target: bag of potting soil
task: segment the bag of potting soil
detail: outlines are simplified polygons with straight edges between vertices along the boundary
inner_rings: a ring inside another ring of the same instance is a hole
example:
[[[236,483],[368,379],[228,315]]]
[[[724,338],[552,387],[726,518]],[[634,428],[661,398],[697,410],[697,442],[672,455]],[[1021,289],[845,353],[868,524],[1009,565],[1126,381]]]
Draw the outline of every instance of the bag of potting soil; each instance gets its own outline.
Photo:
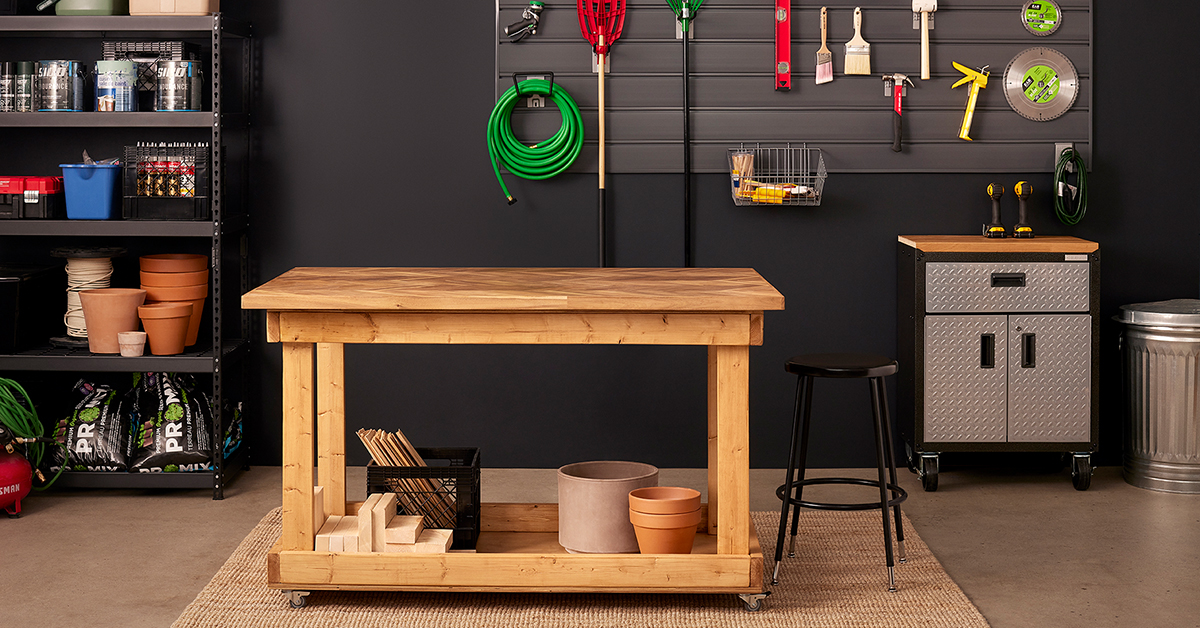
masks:
[[[211,471],[211,454],[212,408],[208,397],[195,389],[194,378],[185,374],[150,372],[135,375],[133,437],[129,469],[141,472]]]
[[[67,470],[80,471],[123,471],[127,469],[127,458],[129,442],[129,422],[130,404],[128,399],[119,395],[111,387],[93,384],[82,380],[75,385],[76,390],[84,395],[84,399],[77,404],[70,417],[60,420],[54,431],[54,438],[67,447],[54,447],[53,472],[66,463]]]

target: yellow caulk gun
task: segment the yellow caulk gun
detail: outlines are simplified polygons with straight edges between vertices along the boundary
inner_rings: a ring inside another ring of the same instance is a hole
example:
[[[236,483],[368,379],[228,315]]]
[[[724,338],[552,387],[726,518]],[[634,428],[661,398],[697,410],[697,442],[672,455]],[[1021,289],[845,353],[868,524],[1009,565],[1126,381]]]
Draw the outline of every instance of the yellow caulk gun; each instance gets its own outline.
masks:
[[[987,87],[990,66],[984,66],[977,71],[952,61],[954,68],[966,75],[952,86],[953,89],[970,82],[969,95],[959,135],[960,139],[972,141],[969,134],[979,90]]]

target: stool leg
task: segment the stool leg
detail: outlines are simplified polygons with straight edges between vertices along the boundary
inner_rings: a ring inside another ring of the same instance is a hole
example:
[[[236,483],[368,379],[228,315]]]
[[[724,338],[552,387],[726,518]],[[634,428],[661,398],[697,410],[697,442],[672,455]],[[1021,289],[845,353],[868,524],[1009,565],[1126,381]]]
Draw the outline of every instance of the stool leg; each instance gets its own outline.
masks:
[[[806,377],[798,377],[797,385],[793,420],[789,448],[787,474],[785,478],[785,483],[781,486],[782,492],[781,499],[782,503],[777,540],[775,551],[775,565],[772,582],[773,586],[780,584],[778,579],[783,557],[783,543],[786,530],[787,514],[792,503],[791,498],[794,481],[797,440],[799,435],[801,415],[801,410],[805,388],[804,384]]]
[[[875,381],[879,391],[885,439],[885,451],[887,455],[891,481],[893,485],[898,486],[898,482],[895,458],[894,443],[889,416],[885,382],[881,377]],[[894,505],[894,520],[898,550],[897,555],[898,562],[902,564],[906,563],[906,558],[903,527],[900,504]]]
[[[891,529],[891,511],[887,504],[890,492],[886,485],[887,480],[885,469],[887,462],[884,441],[884,430],[881,418],[879,393],[875,383],[876,378],[871,378],[870,384],[872,403],[872,410],[875,426],[875,436],[877,452],[878,473],[880,492],[880,505],[882,513],[885,548],[889,579],[888,591],[896,592]]]
[[[814,378],[806,375],[803,416],[801,434],[801,440],[798,463],[798,481],[803,482],[806,477],[806,462],[811,420],[812,395]],[[795,557],[795,544],[797,535],[800,507],[799,504],[793,512],[792,528],[789,546],[789,557]],[[803,484],[796,487],[796,499],[798,503],[802,498]]]

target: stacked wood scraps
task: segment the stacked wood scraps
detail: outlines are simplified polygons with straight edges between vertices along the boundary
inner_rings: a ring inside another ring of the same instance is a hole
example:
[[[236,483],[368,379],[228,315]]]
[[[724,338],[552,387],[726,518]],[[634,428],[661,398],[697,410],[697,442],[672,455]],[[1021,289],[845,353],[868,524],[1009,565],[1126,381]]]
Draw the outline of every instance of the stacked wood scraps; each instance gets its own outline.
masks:
[[[424,529],[424,517],[397,515],[397,497],[395,493],[372,494],[359,507],[356,515],[339,516],[334,514],[325,518],[322,498],[323,488],[317,486],[314,495],[314,518],[319,517],[324,520],[315,537],[315,551],[361,553],[374,552],[427,553],[446,553],[453,543],[453,529]]]
[[[401,508],[410,515],[422,515],[436,528],[456,528],[457,514],[453,487],[443,485],[440,480],[431,478],[410,478],[399,477],[388,479],[391,486],[396,492]],[[400,430],[390,433],[383,430],[359,429],[357,434],[371,455],[376,465],[390,467],[427,467],[426,463]]]

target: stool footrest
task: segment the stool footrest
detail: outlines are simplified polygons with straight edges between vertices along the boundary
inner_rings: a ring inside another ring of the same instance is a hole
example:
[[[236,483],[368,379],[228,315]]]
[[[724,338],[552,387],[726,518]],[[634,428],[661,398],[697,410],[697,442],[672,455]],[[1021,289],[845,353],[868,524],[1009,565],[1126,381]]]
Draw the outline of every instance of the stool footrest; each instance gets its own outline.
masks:
[[[791,497],[791,490],[798,486],[805,486],[825,484],[844,484],[868,486],[878,489],[880,485],[879,480],[874,480],[854,478],[811,478],[779,486],[776,491],[777,497],[782,500],[786,498],[790,504],[813,509],[822,510],[853,511],[859,510],[880,509],[881,505],[880,501],[847,504],[815,502],[798,499]],[[887,501],[886,507],[894,507],[904,502],[909,495],[903,488],[887,482],[886,487],[894,496]]]

